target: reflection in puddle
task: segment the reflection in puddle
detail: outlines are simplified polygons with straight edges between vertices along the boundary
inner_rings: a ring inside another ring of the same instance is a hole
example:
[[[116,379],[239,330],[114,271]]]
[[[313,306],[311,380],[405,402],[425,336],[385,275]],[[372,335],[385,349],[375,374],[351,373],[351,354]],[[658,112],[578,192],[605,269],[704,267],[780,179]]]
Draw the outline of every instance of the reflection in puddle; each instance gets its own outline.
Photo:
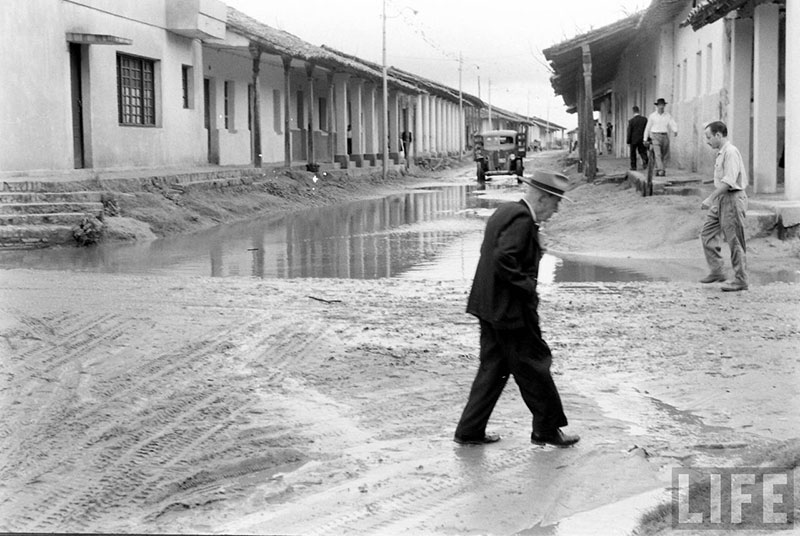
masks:
[[[90,248],[67,247],[44,250],[0,252],[0,266],[106,272],[176,274],[223,277],[246,276],[265,278],[288,278],[321,277],[370,279],[397,276],[418,263],[432,260],[455,237],[482,229],[483,222],[473,217],[468,208],[478,207],[479,201],[470,194],[477,185],[465,184],[432,189],[418,189],[380,199],[360,201],[337,206],[303,210],[276,218],[260,218],[237,224],[223,225],[196,234],[171,237],[143,244],[104,244]]]
[[[359,201],[337,206],[307,209],[279,217],[263,217],[236,224],[221,225],[206,231],[136,244],[125,243],[105,244],[89,248],[64,247],[41,250],[0,252],[0,268],[27,268],[146,274],[176,274],[198,276],[278,278],[341,278],[372,279],[396,277],[419,279],[472,279],[477,262],[486,219],[500,201],[483,196],[488,191],[515,188],[517,184],[498,182],[492,185],[458,184],[416,189],[379,199]],[[540,282],[544,285],[555,282],[620,282],[675,279],[648,275],[642,272],[546,255],[540,269]]]

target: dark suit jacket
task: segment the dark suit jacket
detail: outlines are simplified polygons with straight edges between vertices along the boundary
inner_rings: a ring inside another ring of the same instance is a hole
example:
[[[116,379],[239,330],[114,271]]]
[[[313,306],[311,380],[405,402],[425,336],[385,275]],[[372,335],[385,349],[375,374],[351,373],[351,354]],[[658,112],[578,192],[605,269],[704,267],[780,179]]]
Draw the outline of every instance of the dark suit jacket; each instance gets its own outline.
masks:
[[[635,145],[644,141],[644,133],[647,123],[647,118],[641,115],[636,115],[628,121],[627,143]]]
[[[539,265],[543,250],[538,241],[538,227],[525,201],[501,204],[488,220],[481,249],[481,253],[468,302],[467,312],[492,324],[495,328],[508,329],[534,325],[538,326],[538,297],[536,289]]]

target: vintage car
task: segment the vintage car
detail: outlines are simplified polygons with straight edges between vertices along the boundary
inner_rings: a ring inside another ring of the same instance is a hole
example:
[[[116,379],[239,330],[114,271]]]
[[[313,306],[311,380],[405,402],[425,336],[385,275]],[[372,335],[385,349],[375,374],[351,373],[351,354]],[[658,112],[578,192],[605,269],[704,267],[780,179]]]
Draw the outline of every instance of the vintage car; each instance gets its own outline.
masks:
[[[527,140],[526,134],[512,130],[490,130],[474,135],[473,156],[476,163],[478,181],[484,181],[490,179],[494,175],[506,175],[513,174],[522,177],[524,167],[523,160],[526,155]]]

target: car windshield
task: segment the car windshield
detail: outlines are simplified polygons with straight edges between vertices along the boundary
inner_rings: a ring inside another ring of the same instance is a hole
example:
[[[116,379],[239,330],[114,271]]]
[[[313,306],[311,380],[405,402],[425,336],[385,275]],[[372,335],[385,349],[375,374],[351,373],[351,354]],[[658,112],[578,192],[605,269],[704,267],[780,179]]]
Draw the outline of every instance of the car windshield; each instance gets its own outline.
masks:
[[[496,147],[506,144],[514,144],[515,142],[513,136],[493,136],[484,136],[484,146],[487,147],[491,146]]]

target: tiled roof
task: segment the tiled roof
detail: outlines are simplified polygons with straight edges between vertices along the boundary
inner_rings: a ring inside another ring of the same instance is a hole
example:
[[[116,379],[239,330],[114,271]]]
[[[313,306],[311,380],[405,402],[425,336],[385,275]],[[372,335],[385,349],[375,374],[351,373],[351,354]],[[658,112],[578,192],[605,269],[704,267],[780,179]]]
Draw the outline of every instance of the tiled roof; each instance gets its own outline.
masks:
[[[700,3],[692,9],[686,19],[681,23],[681,27],[691,25],[694,30],[697,30],[708,24],[715,22],[721,18],[725,17],[730,12],[739,8],[752,0],[707,0]]]
[[[592,82],[594,87],[598,88],[610,82],[615,76],[619,59],[625,49],[635,37],[644,14],[639,12],[604,27],[585,33],[544,50],[543,54],[550,63],[554,74],[551,78],[551,84],[556,94],[562,95],[567,106],[574,106],[577,100],[577,81],[582,79],[583,66],[582,45],[589,45],[592,58]]]
[[[372,80],[382,80],[382,73],[360,61],[356,61],[322,47],[313,45],[288,32],[271,27],[233,8],[228,5],[227,18],[227,25],[228,29],[245,37],[255,43],[267,53],[295,58],[336,71],[354,74]],[[416,87],[402,80],[391,77],[387,81],[393,87],[400,88],[412,93],[420,92]]]

